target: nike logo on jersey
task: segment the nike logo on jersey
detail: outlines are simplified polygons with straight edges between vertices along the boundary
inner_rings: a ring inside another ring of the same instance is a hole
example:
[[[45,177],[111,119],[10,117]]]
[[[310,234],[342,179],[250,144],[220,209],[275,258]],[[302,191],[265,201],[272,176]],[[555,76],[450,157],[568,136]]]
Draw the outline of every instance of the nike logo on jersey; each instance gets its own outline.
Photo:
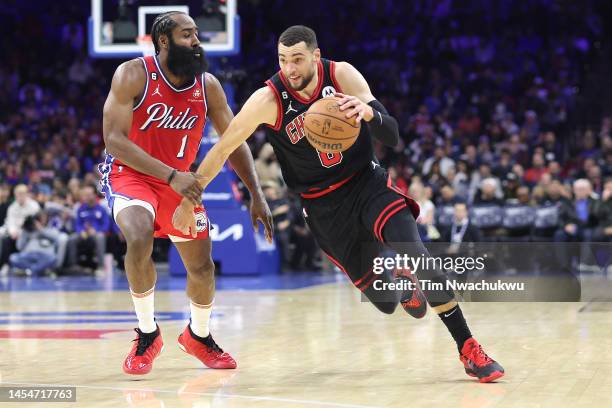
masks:
[[[155,90],[152,94],[152,96],[159,95],[161,97],[163,97],[160,91],[159,92],[159,87],[160,85],[158,84]]]
[[[297,114],[297,110],[293,108],[291,104],[293,102],[291,101],[290,100],[289,105],[287,111],[286,110],[285,114],[289,114],[291,112],[296,112]]]

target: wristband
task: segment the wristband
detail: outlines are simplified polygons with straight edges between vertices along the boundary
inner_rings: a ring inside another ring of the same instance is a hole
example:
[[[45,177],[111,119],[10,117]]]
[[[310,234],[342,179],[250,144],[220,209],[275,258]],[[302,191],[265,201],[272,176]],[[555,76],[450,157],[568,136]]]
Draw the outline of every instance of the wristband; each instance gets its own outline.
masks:
[[[177,170],[175,169],[173,169],[167,180],[167,183],[170,184],[172,180],[173,180],[177,173]]]

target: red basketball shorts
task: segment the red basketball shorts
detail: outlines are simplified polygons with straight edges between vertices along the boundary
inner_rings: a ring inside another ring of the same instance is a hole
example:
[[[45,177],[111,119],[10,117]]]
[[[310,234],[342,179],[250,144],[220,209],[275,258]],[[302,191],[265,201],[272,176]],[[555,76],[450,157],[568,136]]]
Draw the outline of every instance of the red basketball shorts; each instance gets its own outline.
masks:
[[[131,206],[140,206],[148,210],[154,216],[154,236],[160,238],[168,238],[174,242],[179,242],[197,239],[208,239],[210,224],[204,206],[195,207],[194,211],[196,222],[197,238],[184,234],[173,227],[172,218],[175,210],[182,200],[182,196],[176,192],[166,183],[129,171],[121,172],[113,172],[102,180],[102,187],[115,220],[120,211]]]

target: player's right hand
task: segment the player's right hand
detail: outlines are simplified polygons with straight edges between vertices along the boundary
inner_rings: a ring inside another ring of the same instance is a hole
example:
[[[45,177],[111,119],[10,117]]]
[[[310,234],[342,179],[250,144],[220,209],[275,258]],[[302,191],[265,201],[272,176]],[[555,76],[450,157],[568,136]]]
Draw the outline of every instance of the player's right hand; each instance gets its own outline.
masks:
[[[176,209],[173,215],[172,221],[174,228],[181,231],[184,235],[190,235],[195,238],[197,235],[196,223],[194,213],[194,206],[192,206],[190,202],[184,199]]]
[[[207,180],[207,178],[196,173],[188,172],[178,172],[169,184],[173,189],[191,202],[195,206],[200,206],[202,203],[201,195],[203,190],[202,183]]]

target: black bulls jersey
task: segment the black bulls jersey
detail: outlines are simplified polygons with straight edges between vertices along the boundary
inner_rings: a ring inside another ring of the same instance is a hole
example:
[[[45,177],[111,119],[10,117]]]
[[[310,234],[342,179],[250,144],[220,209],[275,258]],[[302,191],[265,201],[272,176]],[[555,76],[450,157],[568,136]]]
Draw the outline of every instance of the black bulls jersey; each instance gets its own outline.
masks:
[[[292,89],[281,71],[265,82],[276,94],[278,112],[277,120],[274,126],[268,126],[267,138],[273,147],[276,156],[282,169],[283,177],[289,188],[296,192],[312,191],[332,185],[349,177],[370,163],[374,158],[371,138],[366,123],[362,121],[361,131],[355,143],[347,151],[330,154],[319,152],[305,138],[304,116],[311,104],[324,97],[332,95],[337,91],[342,92],[335,79],[334,72],[334,62],[322,58],[318,65],[318,84],[311,98],[305,99]]]

